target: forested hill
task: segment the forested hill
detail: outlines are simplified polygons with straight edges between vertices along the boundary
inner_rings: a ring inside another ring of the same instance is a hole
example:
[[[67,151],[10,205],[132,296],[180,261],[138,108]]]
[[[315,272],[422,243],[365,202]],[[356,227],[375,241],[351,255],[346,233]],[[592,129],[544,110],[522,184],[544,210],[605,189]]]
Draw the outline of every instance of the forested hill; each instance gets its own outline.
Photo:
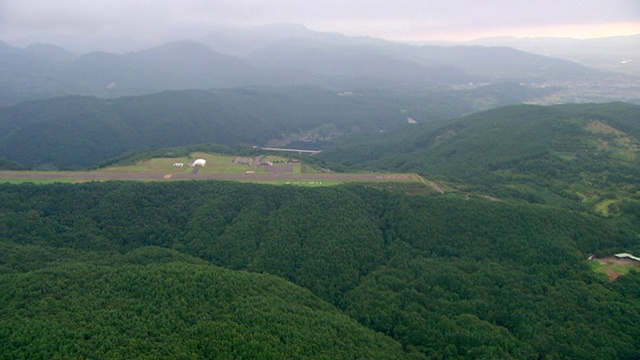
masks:
[[[314,87],[299,86],[275,88],[254,88],[171,91],[146,96],[103,99],[76,96],[29,102],[7,107],[0,107],[0,157],[36,168],[82,168],[130,151],[190,144],[211,143],[230,145],[265,145],[268,140],[302,132],[329,136],[357,132],[375,132],[393,129],[407,123],[408,116],[419,122],[453,118],[477,109],[477,99],[482,99],[483,104],[488,107],[514,103],[533,98],[546,91],[529,89],[513,84],[498,84],[470,90],[412,93],[374,90],[342,93]]]
[[[304,359],[312,356],[326,359],[349,358],[384,359],[402,359],[407,357],[399,344],[390,338],[366,328],[308,291],[277,277],[222,269],[168,249],[146,247],[126,254],[110,253],[108,261],[96,259],[99,253],[42,247],[24,246],[2,242],[0,246],[12,256],[29,251],[29,256],[20,256],[21,263],[3,264],[26,267],[25,262],[54,258],[62,263],[19,273],[0,273],[2,290],[0,358],[124,358],[135,359],[190,358]],[[58,257],[74,256],[74,261],[64,262]]]
[[[95,164],[105,159],[133,150],[168,147],[187,144],[216,143],[228,145],[264,145],[270,139],[315,128],[322,125],[334,127],[338,132],[350,132],[354,129],[369,131],[392,128],[406,122],[406,117],[399,111],[402,107],[396,99],[385,100],[377,96],[352,98],[340,96],[335,92],[309,87],[254,90],[250,89],[198,91],[174,91],[145,96],[108,100],[89,97],[68,97],[24,103],[0,109],[0,157],[33,167],[77,168]]]
[[[319,154],[319,158],[351,168],[414,172],[458,184],[466,190],[476,191],[497,197],[515,197],[526,201],[592,207],[607,201],[615,212],[628,205],[628,201],[636,201],[640,175],[640,106],[622,103],[565,105],[547,107],[526,105],[499,108],[448,121],[441,121],[425,124],[410,125],[391,133],[352,139]],[[610,210],[604,205],[604,213]]]
[[[41,185],[0,185],[0,356],[10,358],[103,356],[108,357],[173,357],[183,355],[228,358],[469,358],[534,359],[542,358],[629,359],[640,358],[640,276],[633,271],[613,282],[592,270],[586,258],[593,253],[601,256],[623,251],[640,253],[638,236],[624,226],[613,226],[605,220],[560,209],[437,196],[429,197],[403,195],[357,186],[318,188],[204,182],[149,183],[121,182]]]

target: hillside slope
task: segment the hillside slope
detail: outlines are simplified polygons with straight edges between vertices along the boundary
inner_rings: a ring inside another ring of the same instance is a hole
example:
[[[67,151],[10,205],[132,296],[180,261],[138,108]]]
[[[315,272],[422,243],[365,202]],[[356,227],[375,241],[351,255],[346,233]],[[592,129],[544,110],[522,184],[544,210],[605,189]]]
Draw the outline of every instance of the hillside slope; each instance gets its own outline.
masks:
[[[547,107],[521,105],[496,109],[453,120],[410,126],[391,133],[351,140],[321,153],[319,158],[353,168],[367,168],[419,173],[458,184],[461,190],[477,191],[497,197],[514,197],[531,202],[557,203],[592,208],[605,201],[611,201],[613,212],[618,211],[624,203],[637,198],[640,170],[639,140],[640,136],[640,106],[622,103],[567,105]]]
[[[25,103],[0,109],[0,156],[33,167],[77,168],[94,164],[127,151],[189,144],[214,143],[229,145],[265,145],[268,140],[330,124],[339,132],[350,132],[356,129],[371,131],[396,127],[406,121],[406,116],[400,112],[401,104],[395,99],[384,100],[378,96],[350,98],[319,88],[294,87],[288,88],[255,90],[247,89],[167,92],[153,95],[106,100],[88,97],[69,97]]]

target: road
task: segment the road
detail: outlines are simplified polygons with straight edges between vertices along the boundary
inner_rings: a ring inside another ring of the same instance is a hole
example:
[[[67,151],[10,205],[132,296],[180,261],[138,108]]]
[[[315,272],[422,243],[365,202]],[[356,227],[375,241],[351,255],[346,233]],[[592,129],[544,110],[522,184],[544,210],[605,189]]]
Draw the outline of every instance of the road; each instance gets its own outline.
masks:
[[[405,181],[416,179],[438,192],[443,193],[443,189],[433,182],[414,174],[401,175],[361,174],[343,174],[339,173],[323,174],[284,174],[280,173],[266,174],[209,174],[193,173],[183,174],[133,173],[87,172],[78,171],[62,172],[48,172],[26,171],[17,172],[8,171],[0,173],[0,179],[23,179],[27,180],[48,179],[74,180],[79,181],[104,180],[187,180],[228,180],[243,181],[262,180],[299,182],[303,181],[368,182]]]
[[[424,184],[429,186],[439,193],[443,194],[445,192],[443,188],[433,181],[429,180],[426,179],[421,176],[416,174],[417,178]]]
[[[262,150],[273,151],[288,152],[307,153],[313,155],[317,154],[318,153],[322,151],[320,150],[313,150],[297,149],[277,148],[267,147],[263,147]]]
[[[281,174],[253,174],[249,175],[237,174],[171,174],[171,179],[197,179],[234,180],[249,180],[253,179],[262,180],[336,180],[347,181],[351,180],[356,181],[380,181],[388,177],[372,174],[344,174],[334,173],[332,174],[299,174],[295,175]],[[0,179],[63,179],[110,180],[125,179],[158,180],[165,179],[167,174],[133,173],[82,172],[0,172]]]

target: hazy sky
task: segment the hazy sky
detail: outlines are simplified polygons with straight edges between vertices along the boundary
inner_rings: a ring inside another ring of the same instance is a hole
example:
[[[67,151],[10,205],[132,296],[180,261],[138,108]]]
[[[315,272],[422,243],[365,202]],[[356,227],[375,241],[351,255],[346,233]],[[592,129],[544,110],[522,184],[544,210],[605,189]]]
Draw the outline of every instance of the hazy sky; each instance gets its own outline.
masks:
[[[0,0],[0,40],[16,43],[32,42],[36,41],[66,43],[73,41],[101,43],[106,48],[122,43],[156,44],[170,39],[183,38],[197,39],[218,25],[240,25],[247,26],[281,22],[302,24],[313,30],[338,32],[350,35],[366,35],[395,40],[467,40],[489,36],[555,36],[585,38],[640,33],[640,0],[401,0],[115,0]]]

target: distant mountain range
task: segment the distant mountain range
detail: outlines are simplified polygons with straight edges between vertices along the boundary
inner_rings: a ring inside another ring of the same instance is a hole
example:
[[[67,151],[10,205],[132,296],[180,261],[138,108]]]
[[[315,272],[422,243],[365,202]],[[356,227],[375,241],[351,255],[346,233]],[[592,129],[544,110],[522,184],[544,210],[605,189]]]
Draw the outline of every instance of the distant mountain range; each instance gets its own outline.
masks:
[[[640,76],[640,34],[635,35],[589,39],[552,38],[548,37],[538,38],[520,38],[506,37],[478,39],[467,43],[469,45],[492,46],[501,45],[537,54],[571,60],[587,66],[603,69],[616,71],[633,75]]]
[[[472,46],[413,46],[368,38],[352,38],[337,34],[315,32],[299,26],[281,25],[240,32],[229,31],[225,34],[212,34],[198,41],[179,41],[125,54],[93,52],[78,56],[64,49],[52,45],[40,44],[19,48],[0,42],[0,106],[27,100],[66,95],[91,95],[101,97],[148,94],[165,90],[223,88],[249,86],[309,85],[323,86],[335,90],[369,89],[378,88],[414,90],[472,87],[500,82],[532,83],[538,87],[550,82],[600,81],[611,79],[613,75],[585,67],[574,62],[536,55],[509,48]]]

